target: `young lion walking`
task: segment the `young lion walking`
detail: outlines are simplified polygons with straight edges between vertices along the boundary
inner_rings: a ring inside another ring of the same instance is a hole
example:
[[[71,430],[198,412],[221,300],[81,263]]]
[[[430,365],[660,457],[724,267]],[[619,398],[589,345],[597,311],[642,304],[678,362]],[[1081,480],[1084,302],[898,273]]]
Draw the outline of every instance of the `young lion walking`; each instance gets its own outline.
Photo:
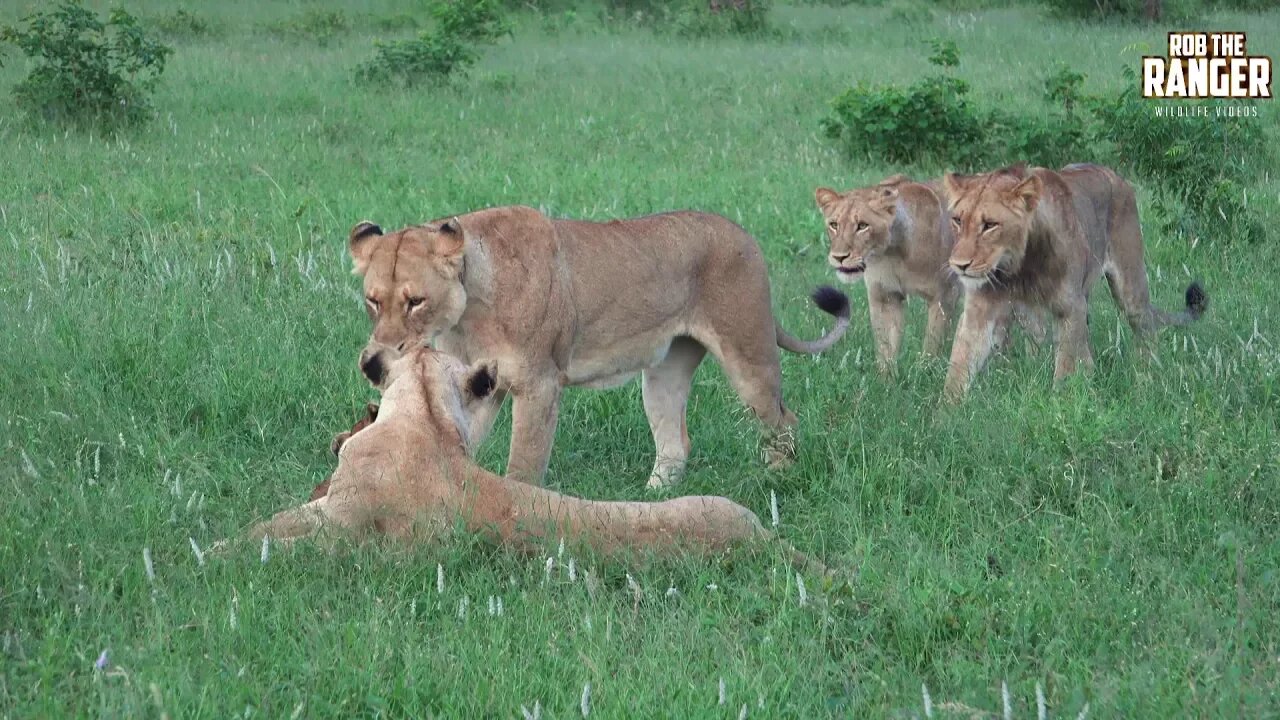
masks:
[[[1185,289],[1186,310],[1167,313],[1150,305],[1141,231],[1134,188],[1109,168],[1090,164],[1069,166],[1057,172],[1043,168],[1028,169],[1022,164],[974,176],[947,174],[944,179],[956,243],[950,258],[950,266],[966,288],[965,303],[953,347],[944,393],[953,400],[963,396],[991,350],[993,328],[1011,299],[1047,308],[1058,321],[1055,382],[1072,373],[1079,362],[1092,367],[1087,324],[1088,295],[1095,282],[1105,274],[1113,297],[1141,339],[1165,325],[1185,325],[1201,317],[1209,300],[1197,282]]]

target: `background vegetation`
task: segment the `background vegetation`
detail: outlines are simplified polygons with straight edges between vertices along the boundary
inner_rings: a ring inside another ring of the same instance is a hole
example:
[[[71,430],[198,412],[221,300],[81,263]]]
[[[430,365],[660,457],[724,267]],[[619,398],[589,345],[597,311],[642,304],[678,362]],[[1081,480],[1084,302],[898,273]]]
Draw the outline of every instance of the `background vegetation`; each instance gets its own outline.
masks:
[[[354,363],[368,331],[343,246],[348,227],[365,217],[391,227],[492,204],[527,203],[559,215],[601,219],[686,207],[725,213],[759,236],[772,268],[775,307],[786,326],[808,336],[823,328],[805,293],[830,278],[813,187],[865,185],[900,171],[928,177],[947,165],[935,156],[904,163],[851,153],[822,130],[834,99],[856,84],[903,88],[943,72],[963,78],[974,110],[1041,118],[1059,60],[1084,77],[1079,92],[1115,99],[1129,83],[1119,71],[1163,47],[1165,26],[1079,23],[1031,6],[864,4],[769,7],[767,33],[683,35],[588,4],[506,8],[513,33],[486,50],[465,78],[406,89],[361,81],[354,70],[386,42],[416,38],[435,28],[428,6],[406,0],[189,3],[138,0],[127,9],[173,49],[144,125],[112,129],[44,124],[17,108],[1,113],[0,263],[0,394],[7,406],[0,449],[0,716],[462,717],[580,716],[584,685],[595,717],[777,717],[922,716],[921,684],[930,688],[935,717],[999,711],[1006,680],[1016,717],[1032,716],[1038,684],[1053,717],[1174,717],[1275,717],[1280,599],[1279,293],[1274,242],[1241,242],[1228,225],[1171,226],[1151,208],[1169,183],[1137,171],[1154,301],[1172,308],[1191,275],[1203,277],[1214,305],[1199,326],[1162,335],[1156,362],[1141,361],[1105,289],[1095,294],[1091,317],[1098,370],[1051,391],[1051,356],[1020,344],[993,364],[962,407],[939,406],[944,364],[917,359],[923,314],[914,305],[900,377],[878,379],[865,322],[823,358],[784,357],[785,395],[801,418],[798,463],[772,474],[756,458],[758,434],[713,363],[698,373],[691,405],[692,470],[680,492],[728,494],[767,518],[775,494],[784,536],[858,575],[850,592],[829,592],[810,577],[803,606],[794,570],[775,557],[603,566],[547,547],[552,566],[458,539],[438,548],[359,547],[328,556],[310,549],[200,561],[193,552],[304,496],[334,466],[327,445],[371,396]],[[642,498],[652,450],[636,385],[615,391],[568,393],[548,483],[595,498]],[[1252,51],[1277,55],[1280,15],[1201,8],[1202,28],[1246,28]],[[1133,128],[1173,127],[1196,139],[1236,121],[1274,143],[1278,116],[1263,102],[1258,117],[1234,120],[1123,118]],[[1279,219],[1280,187],[1267,170],[1232,173],[1238,197],[1269,228]],[[948,71],[929,64],[931,38],[954,42],[961,65]],[[501,470],[510,420],[504,418],[480,461]],[[0,88],[17,87],[34,66],[10,52]],[[3,6],[0,22],[14,23],[36,7]]]

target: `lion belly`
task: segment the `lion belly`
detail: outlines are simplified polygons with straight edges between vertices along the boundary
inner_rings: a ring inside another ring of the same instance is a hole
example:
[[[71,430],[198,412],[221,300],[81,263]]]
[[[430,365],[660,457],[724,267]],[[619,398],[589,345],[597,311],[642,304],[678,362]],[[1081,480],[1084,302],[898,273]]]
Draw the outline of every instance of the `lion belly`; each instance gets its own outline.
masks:
[[[669,353],[673,337],[665,334],[657,337],[632,338],[623,343],[618,343],[607,352],[584,357],[574,356],[566,373],[567,384],[595,389],[607,389],[620,386],[628,382],[642,371],[660,364]]]

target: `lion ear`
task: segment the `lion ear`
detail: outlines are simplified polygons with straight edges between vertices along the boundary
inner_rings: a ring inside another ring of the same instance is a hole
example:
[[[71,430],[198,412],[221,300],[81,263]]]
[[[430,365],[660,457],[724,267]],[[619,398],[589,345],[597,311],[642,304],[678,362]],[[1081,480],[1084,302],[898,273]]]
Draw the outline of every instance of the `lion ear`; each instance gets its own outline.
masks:
[[[383,235],[382,229],[375,223],[368,221],[361,221],[352,228],[349,237],[349,251],[353,261],[353,274],[362,275],[366,272],[375,239]]]
[[[815,199],[818,206],[821,210],[826,211],[830,206],[835,204],[840,198],[839,193],[829,188],[823,187],[815,189]]]
[[[446,259],[452,259],[460,256],[463,251],[465,243],[465,233],[458,218],[454,217],[441,224],[434,235],[431,248],[433,254]]]
[[[1043,185],[1039,176],[1033,174],[1014,187],[1010,192],[1011,197],[1022,201],[1025,207],[1027,212],[1034,211],[1038,203],[1043,189]]]
[[[492,394],[497,385],[497,374],[496,363],[489,361],[479,361],[468,370],[463,382],[463,387],[469,401],[480,400]]]
[[[948,172],[943,176],[943,187],[948,196],[954,198],[962,193],[969,177],[954,173]]]

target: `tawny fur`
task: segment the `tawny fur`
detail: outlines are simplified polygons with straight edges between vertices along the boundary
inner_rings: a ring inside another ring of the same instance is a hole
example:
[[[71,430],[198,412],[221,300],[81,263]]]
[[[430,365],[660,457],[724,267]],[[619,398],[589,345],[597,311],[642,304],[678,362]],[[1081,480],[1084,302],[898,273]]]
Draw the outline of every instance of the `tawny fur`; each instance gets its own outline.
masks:
[[[830,244],[828,260],[840,281],[850,283],[865,279],[870,321],[876,345],[877,366],[883,374],[893,373],[899,353],[904,323],[904,302],[911,296],[922,298],[928,311],[922,354],[936,358],[945,352],[962,287],[947,264],[955,241],[941,196],[941,182],[918,183],[897,174],[876,185],[840,193],[827,187],[815,190],[815,199],[824,219]],[[1047,330],[1040,315],[1018,306],[1014,312],[1005,314],[997,330],[997,337],[1002,340],[1015,317],[1037,345],[1043,342]]]
[[[1077,364],[1092,366],[1087,320],[1089,294],[1096,281],[1105,274],[1113,296],[1135,333],[1144,340],[1163,325],[1191,323],[1204,312],[1208,299],[1197,283],[1186,289],[1186,310],[1172,313],[1158,310],[1150,304],[1142,237],[1134,189],[1111,169],[1096,165],[1071,165],[1060,171],[1018,165],[989,173],[968,177],[949,174],[944,178],[953,228],[957,238],[949,263],[966,288],[964,309],[956,332],[944,393],[953,400],[965,393],[990,352],[995,324],[1009,299],[1045,308],[1057,319],[1058,331],[1054,378],[1056,382],[1075,371]]]
[[[657,451],[649,485],[664,486],[681,477],[690,448],[684,414],[693,374],[708,351],[718,359],[735,390],[767,428],[766,457],[773,466],[790,460],[795,416],[783,405],[778,347],[809,354],[827,349],[843,335],[848,325],[848,299],[830,288],[814,295],[821,308],[839,317],[833,330],[817,341],[803,342],[784,332],[774,319],[765,260],[755,239],[724,217],[698,212],[676,212],[604,223],[551,219],[529,207],[504,207],[479,211],[386,234],[369,222],[356,225],[348,242],[356,273],[363,276],[366,305],[375,326],[360,363],[373,380],[381,368],[410,348],[427,342],[465,361],[492,359],[500,365],[515,407],[506,476],[539,483],[546,471],[555,431],[560,393],[565,386],[614,387],[642,374],[644,403]],[[487,431],[493,413],[479,419]]]
[[[561,538],[606,556],[622,553],[665,555],[675,553],[711,554],[770,535],[751,511],[723,497],[684,497],[661,502],[601,502],[581,499],[494,475],[477,465],[470,457],[477,436],[476,414],[489,411],[500,400],[494,386],[494,366],[483,362],[469,369],[453,357],[427,348],[413,349],[388,368],[382,403],[374,423],[348,437],[340,448],[338,469],[331,476],[326,496],[282,512],[252,528],[247,538],[255,541],[265,536],[286,543],[303,537],[332,538],[340,535],[356,539],[372,535],[428,541],[458,524],[493,542],[529,552]],[[822,571],[822,566],[783,546],[797,562]]]

